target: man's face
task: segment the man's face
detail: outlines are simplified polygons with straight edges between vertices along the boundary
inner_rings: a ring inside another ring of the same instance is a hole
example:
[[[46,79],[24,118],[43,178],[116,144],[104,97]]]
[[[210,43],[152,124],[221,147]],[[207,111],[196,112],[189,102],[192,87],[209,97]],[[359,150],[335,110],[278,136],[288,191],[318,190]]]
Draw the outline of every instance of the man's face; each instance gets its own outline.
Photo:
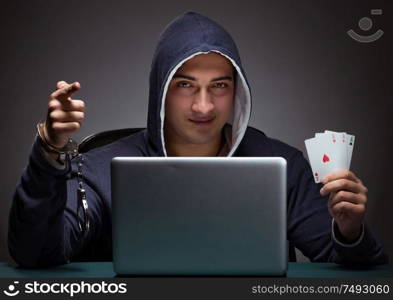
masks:
[[[179,144],[206,144],[220,137],[222,129],[232,113],[234,97],[234,74],[232,64],[223,56],[217,53],[199,54],[187,61],[180,67],[172,79],[169,86],[166,99],[165,114],[165,139]]]

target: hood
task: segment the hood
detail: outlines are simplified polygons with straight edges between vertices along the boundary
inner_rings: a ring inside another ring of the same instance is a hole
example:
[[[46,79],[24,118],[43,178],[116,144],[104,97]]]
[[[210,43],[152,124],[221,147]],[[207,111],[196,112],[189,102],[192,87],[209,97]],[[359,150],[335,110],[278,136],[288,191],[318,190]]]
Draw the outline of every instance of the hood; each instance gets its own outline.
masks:
[[[250,118],[251,108],[251,94],[244,70],[242,68],[240,59],[237,48],[232,38],[226,30],[212,20],[200,14],[193,12],[188,12],[174,19],[165,29],[161,35],[153,58],[150,74],[150,82],[148,116],[147,133],[149,142],[158,156],[167,156],[164,135],[165,101],[169,84],[173,76],[182,64],[196,55],[203,53],[216,52],[226,57],[233,65],[237,71],[233,114],[231,119],[227,122],[232,125],[232,130],[228,156],[233,155],[241,141],[245,133]]]

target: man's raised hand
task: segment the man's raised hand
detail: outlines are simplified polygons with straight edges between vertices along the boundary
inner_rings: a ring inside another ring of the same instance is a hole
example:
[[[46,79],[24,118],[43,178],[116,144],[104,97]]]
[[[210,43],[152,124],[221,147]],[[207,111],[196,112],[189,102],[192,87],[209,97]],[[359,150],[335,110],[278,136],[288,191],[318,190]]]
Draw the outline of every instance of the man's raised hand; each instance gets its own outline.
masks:
[[[45,128],[44,132],[46,140],[53,146],[57,148],[61,148],[66,145],[71,134],[79,130],[84,119],[85,103],[81,100],[76,100],[71,98],[72,94],[80,90],[81,86],[79,82],[74,82],[70,84],[64,81],[59,81],[56,86],[56,90],[49,97],[47,117],[45,124]]]

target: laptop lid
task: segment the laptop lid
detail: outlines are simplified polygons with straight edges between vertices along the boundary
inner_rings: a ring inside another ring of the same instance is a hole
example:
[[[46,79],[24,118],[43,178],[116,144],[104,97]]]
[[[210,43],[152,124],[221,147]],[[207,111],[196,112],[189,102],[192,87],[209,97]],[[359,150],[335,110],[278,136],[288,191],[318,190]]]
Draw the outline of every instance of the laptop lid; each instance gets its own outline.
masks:
[[[216,157],[198,158],[184,157],[168,158],[146,157],[118,157],[113,159],[111,167],[112,177],[113,251],[114,269],[117,274],[148,275],[284,275],[287,269],[286,212],[286,159],[275,157],[242,158],[238,157]]]

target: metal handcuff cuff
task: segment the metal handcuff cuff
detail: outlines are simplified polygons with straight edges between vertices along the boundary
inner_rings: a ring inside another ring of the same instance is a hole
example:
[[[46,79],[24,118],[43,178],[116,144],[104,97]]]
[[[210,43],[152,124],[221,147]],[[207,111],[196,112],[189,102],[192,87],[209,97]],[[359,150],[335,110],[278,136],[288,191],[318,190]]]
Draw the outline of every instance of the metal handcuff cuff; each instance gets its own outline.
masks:
[[[78,143],[70,138],[67,143],[64,147],[60,148],[55,147],[49,143],[45,137],[43,130],[45,124],[41,122],[37,124],[38,140],[40,144],[47,152],[52,153],[58,154],[62,157],[69,156],[71,160],[76,157],[77,161],[77,168],[78,166],[77,175],[78,186],[77,193],[77,217],[79,230],[84,234],[88,234],[90,227],[90,221],[88,215],[88,205],[86,196],[86,192],[84,188],[83,174],[82,171],[83,163],[84,159],[82,155],[78,150]],[[79,215],[81,207],[82,209],[83,217],[81,222]]]

